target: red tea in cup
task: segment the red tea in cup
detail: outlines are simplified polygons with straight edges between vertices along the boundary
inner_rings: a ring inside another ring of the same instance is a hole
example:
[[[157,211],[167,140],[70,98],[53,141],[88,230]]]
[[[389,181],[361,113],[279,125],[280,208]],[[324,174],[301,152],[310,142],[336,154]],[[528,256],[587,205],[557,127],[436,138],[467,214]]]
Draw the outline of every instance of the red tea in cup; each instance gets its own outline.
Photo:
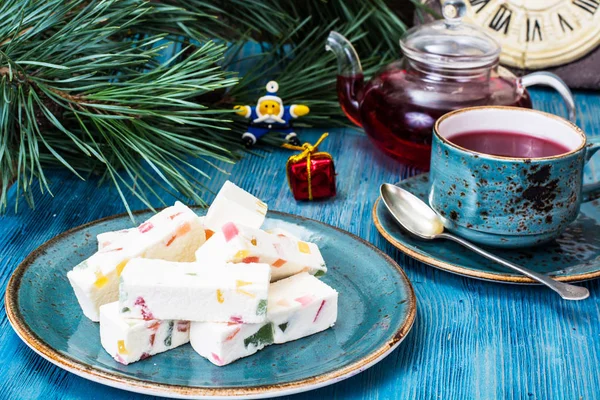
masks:
[[[554,141],[550,139],[519,132],[496,130],[471,130],[473,131],[460,132],[446,138],[458,146],[468,150],[491,155],[518,158],[536,158],[551,157],[567,153],[571,150],[563,144]]]

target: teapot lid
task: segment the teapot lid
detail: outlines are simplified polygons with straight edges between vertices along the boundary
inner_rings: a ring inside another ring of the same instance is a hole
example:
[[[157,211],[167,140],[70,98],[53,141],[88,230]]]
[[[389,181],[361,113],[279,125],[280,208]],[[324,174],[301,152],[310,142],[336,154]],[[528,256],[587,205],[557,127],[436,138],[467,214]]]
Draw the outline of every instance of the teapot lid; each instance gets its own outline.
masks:
[[[463,22],[462,18],[466,12],[466,6],[462,0],[446,0],[442,6],[443,20],[437,20],[433,22],[412,28],[406,32],[400,40],[400,44],[404,54],[411,59],[423,62],[433,66],[456,69],[484,67],[496,63],[500,53],[501,48],[497,41],[478,27],[474,25]]]

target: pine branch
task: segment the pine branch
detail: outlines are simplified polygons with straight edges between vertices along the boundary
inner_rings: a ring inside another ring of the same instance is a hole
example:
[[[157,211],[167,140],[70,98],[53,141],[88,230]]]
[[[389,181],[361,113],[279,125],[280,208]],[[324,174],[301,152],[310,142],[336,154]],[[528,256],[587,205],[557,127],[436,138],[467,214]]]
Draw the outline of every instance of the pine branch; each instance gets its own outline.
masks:
[[[263,92],[265,83],[273,78],[280,83],[280,94],[286,103],[300,102],[311,106],[312,113],[301,120],[303,125],[328,126],[349,124],[339,108],[335,91],[336,64],[332,55],[323,51],[328,30],[339,30],[353,41],[367,76],[397,57],[399,36],[404,32],[412,10],[384,0],[308,0],[300,2],[223,0],[5,0],[0,5],[0,172],[0,212],[6,209],[8,188],[14,180],[17,192],[17,205],[22,196],[32,207],[34,183],[43,192],[51,189],[44,172],[50,167],[63,166],[82,178],[97,174],[114,185],[129,210],[126,200],[129,192],[150,208],[158,196],[155,191],[157,187],[200,204],[204,180],[209,178],[209,170],[220,170],[217,164],[236,162],[242,149],[237,140],[246,123],[231,113],[233,104],[253,104]],[[250,40],[260,51],[252,56],[240,82],[234,75],[244,58],[242,47]],[[173,49],[173,42],[179,50],[169,60],[164,60],[165,51]],[[277,146],[280,140],[272,136],[264,141]]]
[[[37,177],[42,192],[51,190],[44,172],[48,166],[61,165],[83,179],[85,173],[98,173],[115,185],[129,212],[125,193],[130,192],[150,208],[153,202],[146,196],[159,184],[199,204],[205,204],[197,191],[201,185],[199,178],[207,178],[211,159],[231,163],[237,159],[237,137],[228,135],[229,111],[209,108],[194,101],[200,95],[235,85],[238,79],[216,66],[223,58],[225,46],[206,41],[184,60],[173,59],[160,63],[161,52],[171,44],[165,40],[169,33],[143,34],[150,20],[159,12],[165,17],[165,6],[155,7],[141,0],[63,1],[9,0],[0,5],[0,20],[8,22],[0,26],[0,191],[0,211],[7,207],[7,189],[14,179],[19,198],[21,194],[33,206],[32,184]],[[185,18],[188,23],[194,14],[174,7],[172,18]],[[207,160],[203,169],[192,165],[187,157]]]

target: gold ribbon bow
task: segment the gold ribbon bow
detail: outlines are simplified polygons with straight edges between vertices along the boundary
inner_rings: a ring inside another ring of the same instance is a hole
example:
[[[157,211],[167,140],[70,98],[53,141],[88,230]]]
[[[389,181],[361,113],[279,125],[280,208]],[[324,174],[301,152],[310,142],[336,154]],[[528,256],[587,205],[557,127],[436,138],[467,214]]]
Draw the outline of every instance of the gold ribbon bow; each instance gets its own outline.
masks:
[[[308,192],[309,200],[313,200],[312,192],[311,171],[311,156],[322,155],[329,157],[331,160],[331,155],[325,152],[318,153],[318,147],[328,136],[328,132],[322,134],[315,144],[305,143],[301,146],[297,146],[289,144],[283,144],[282,147],[293,150],[302,151],[302,153],[296,155],[290,156],[286,164],[286,169],[288,177],[288,183],[291,189],[289,170],[289,164],[296,163],[306,159],[308,188]]]

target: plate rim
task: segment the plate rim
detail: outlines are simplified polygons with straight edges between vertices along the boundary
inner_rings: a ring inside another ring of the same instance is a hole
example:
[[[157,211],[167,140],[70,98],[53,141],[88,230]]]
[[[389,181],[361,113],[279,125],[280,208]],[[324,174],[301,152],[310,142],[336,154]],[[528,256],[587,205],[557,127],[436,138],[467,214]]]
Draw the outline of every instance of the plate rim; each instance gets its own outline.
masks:
[[[390,339],[381,344],[375,351],[343,368],[339,368],[322,375],[309,377],[304,379],[268,385],[249,387],[195,387],[158,383],[143,379],[137,379],[99,370],[61,353],[45,342],[29,328],[20,312],[18,295],[23,275],[32,263],[47,249],[58,241],[74,233],[100,223],[129,216],[127,212],[98,219],[72,228],[53,237],[32,251],[14,270],[7,284],[4,298],[7,317],[13,329],[25,344],[48,361],[62,369],[89,380],[113,387],[139,393],[177,398],[207,398],[211,399],[236,397],[253,398],[278,397],[307,391],[330,385],[351,377],[367,369],[389,355],[404,339],[410,331],[416,318],[416,298],[412,284],[404,271],[396,261],[372,244],[354,234],[326,223],[305,217],[283,212],[269,210],[268,213],[317,223],[333,229],[361,243],[377,253],[396,270],[407,287],[408,297],[407,315]],[[133,215],[138,215],[152,210],[146,209],[133,212]],[[194,206],[195,211],[203,207]]]
[[[392,245],[404,253],[417,260],[441,270],[462,276],[488,281],[503,283],[540,285],[540,283],[526,276],[514,275],[506,273],[485,272],[472,269],[439,259],[431,256],[423,251],[417,251],[409,247],[391,236],[383,226],[377,215],[377,209],[381,200],[381,196],[379,196],[374,205],[372,211],[373,220],[376,228],[383,237]],[[600,277],[600,269],[595,272],[590,272],[583,274],[553,276],[553,279],[563,282],[579,282],[594,279]],[[396,184],[396,186],[405,181],[411,179],[416,179],[429,173],[422,173],[406,179]]]

